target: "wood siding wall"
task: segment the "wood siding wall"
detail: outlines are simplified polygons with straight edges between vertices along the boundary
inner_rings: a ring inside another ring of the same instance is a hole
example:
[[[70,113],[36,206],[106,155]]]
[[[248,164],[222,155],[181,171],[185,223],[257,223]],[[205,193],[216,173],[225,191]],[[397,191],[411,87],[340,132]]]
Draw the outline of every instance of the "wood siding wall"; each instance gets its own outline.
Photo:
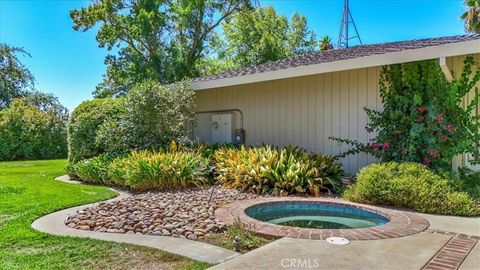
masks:
[[[461,74],[463,70],[463,62],[466,56],[460,56],[447,59],[447,64],[452,72],[453,78],[458,78]],[[480,165],[472,165],[468,162],[471,158],[470,156],[465,155],[456,157],[454,160],[454,164],[452,165],[456,168],[463,166],[467,166],[476,171],[480,171]],[[472,102],[475,92],[480,90],[480,82],[476,84],[477,90],[473,89],[465,99],[462,105],[466,106]],[[480,67],[480,54],[474,54],[474,62],[473,71]],[[480,113],[480,106],[477,104],[474,114],[479,115]]]
[[[301,146],[313,152],[335,155],[346,150],[348,146],[338,144],[329,139],[330,136],[358,140],[365,143],[373,135],[366,132],[365,128],[368,118],[363,107],[382,110],[382,103],[379,94],[378,84],[380,67],[374,67],[277,80],[196,91],[196,111],[203,111],[237,109],[243,111],[243,119],[247,145],[259,145],[263,143],[278,146],[283,146],[288,144]],[[363,166],[376,161],[373,157],[361,154],[343,158],[342,162],[346,171],[350,173],[355,173]],[[210,142],[211,134],[211,114],[197,114],[198,124],[194,131],[194,135],[204,142]],[[461,58],[447,59],[453,71],[461,67]],[[237,123],[240,123],[240,116],[237,112]]]

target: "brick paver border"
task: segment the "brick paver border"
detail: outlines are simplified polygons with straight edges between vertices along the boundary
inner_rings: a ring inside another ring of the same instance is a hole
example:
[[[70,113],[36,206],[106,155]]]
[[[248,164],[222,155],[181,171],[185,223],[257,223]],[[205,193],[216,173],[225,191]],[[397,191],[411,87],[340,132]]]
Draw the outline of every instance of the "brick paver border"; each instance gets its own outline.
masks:
[[[429,262],[425,265],[424,270],[453,270],[458,269],[465,259],[469,254],[474,247],[477,242],[477,240],[473,238],[469,238],[456,236],[450,239]]]
[[[418,233],[426,230],[429,226],[428,220],[421,216],[414,213],[399,211],[356,203],[334,198],[324,198],[279,197],[275,198],[262,198],[251,200],[237,201],[216,209],[215,216],[222,222],[228,224],[232,224],[238,217],[241,222],[251,226],[251,230],[258,234],[268,238],[277,238],[286,237],[307,239],[322,240],[333,236],[342,237],[352,240],[373,240],[402,237]],[[259,204],[277,204],[285,201],[292,202],[316,202],[324,204],[328,204],[352,207],[376,213],[389,219],[389,222],[382,226],[354,229],[314,229],[284,226],[267,223],[252,218],[246,215],[245,211],[248,207]]]

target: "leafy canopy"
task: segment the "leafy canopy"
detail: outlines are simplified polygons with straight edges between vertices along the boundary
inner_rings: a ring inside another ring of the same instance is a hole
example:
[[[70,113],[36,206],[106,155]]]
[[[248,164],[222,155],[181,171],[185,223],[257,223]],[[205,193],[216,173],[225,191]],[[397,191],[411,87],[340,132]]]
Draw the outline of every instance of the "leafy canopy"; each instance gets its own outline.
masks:
[[[23,48],[12,47],[4,43],[0,43],[0,109],[7,107],[14,98],[25,96],[30,90],[34,89],[34,77],[30,71],[19,61],[19,56],[30,56]]]
[[[268,7],[261,7],[254,10],[245,10],[234,15],[230,21],[224,22],[223,27],[225,39],[224,49],[219,58],[231,62],[230,67],[244,67],[287,58],[317,50],[318,42],[314,33],[307,28],[307,21],[305,17],[295,13],[289,22],[287,17],[276,12],[274,8],[270,6]]]
[[[149,78],[165,84],[180,80],[186,77],[194,77],[200,75],[196,63],[208,53],[208,44],[216,37],[215,29],[237,11],[251,7],[249,0],[99,0],[92,2],[89,6],[71,11],[71,17],[74,23],[74,29],[78,31],[88,31],[98,24],[97,40],[100,47],[105,47],[110,50],[117,46],[118,54],[106,57],[107,70],[103,82],[99,85],[94,93],[96,97],[116,96],[126,94],[133,85]]]
[[[465,30],[469,32],[476,33],[480,33],[480,0],[465,0],[465,5],[467,9],[461,16],[461,17],[465,22]]]
[[[469,154],[476,158],[471,163],[478,163],[480,155],[480,117],[474,110],[478,110],[480,95],[477,90],[471,100],[463,106],[464,99],[480,80],[480,68],[475,73],[472,69],[473,57],[469,55],[464,61],[464,69],[460,77],[451,82],[447,81],[437,62],[433,60],[387,66],[382,70],[380,82],[380,93],[384,107],[382,112],[365,108],[371,122],[365,127],[368,132],[373,132],[376,136],[366,144],[357,141],[335,138],[331,138],[336,141],[353,145],[351,149],[340,156],[362,152],[367,152],[384,161],[419,162],[429,166],[436,170],[451,170],[451,162],[456,155]]]
[[[55,109],[62,107],[54,100],[47,101],[52,105],[40,106],[31,99],[22,99],[16,98],[10,103],[8,107],[0,111],[0,160],[48,159],[61,158],[65,158],[67,154],[66,125],[68,114],[66,109],[59,110]]]

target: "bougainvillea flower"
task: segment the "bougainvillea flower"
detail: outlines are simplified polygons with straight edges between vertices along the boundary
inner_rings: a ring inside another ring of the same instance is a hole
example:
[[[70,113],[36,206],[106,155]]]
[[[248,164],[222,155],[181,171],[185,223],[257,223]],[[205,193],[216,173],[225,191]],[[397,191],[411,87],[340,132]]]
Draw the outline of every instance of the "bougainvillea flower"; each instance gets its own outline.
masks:
[[[428,166],[431,162],[432,161],[427,158],[424,158],[423,160],[423,164]]]
[[[435,158],[439,156],[439,152],[435,150],[431,149],[428,149],[427,152],[432,158]]]
[[[448,141],[448,137],[444,135],[440,135],[439,138],[439,139],[441,142],[445,142]]]
[[[444,121],[444,113],[440,113],[439,117],[438,118],[438,122],[441,123]]]
[[[418,108],[418,110],[421,114],[425,114],[427,111],[428,110],[424,107],[422,106]]]
[[[383,143],[381,146],[383,151],[384,150],[385,150],[390,148],[390,144],[388,143]]]

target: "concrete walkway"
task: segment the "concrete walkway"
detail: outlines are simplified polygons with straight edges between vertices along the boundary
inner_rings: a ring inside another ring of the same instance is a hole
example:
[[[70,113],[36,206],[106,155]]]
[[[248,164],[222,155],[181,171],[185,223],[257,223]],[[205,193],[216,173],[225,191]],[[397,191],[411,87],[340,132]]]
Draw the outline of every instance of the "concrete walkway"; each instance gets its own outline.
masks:
[[[419,214],[426,218],[430,223],[430,228],[450,232],[466,234],[480,236],[480,217],[469,217],[447,216],[443,215],[423,214]]]
[[[452,236],[428,233],[420,233],[411,236],[381,240],[353,241],[349,244],[344,246],[333,245],[321,240],[311,240],[287,238],[283,238],[244,255],[210,268],[213,270],[262,269],[343,269],[363,269],[367,270],[378,269],[400,270],[409,269],[421,269]]]
[[[200,242],[179,238],[168,237],[137,234],[128,234],[106,233],[80,230],[67,227],[64,222],[68,216],[74,214],[79,210],[98,204],[96,203],[79,206],[66,209],[47,215],[38,219],[32,223],[32,227],[39,231],[55,235],[64,236],[82,237],[121,243],[126,243],[145,246],[184,256],[195,260],[212,264],[217,264],[235,257],[239,255],[239,253],[216,246]],[[129,193],[117,190],[113,190],[119,194],[117,197],[107,201],[113,201],[122,199],[131,196]],[[73,182],[67,177],[63,176],[56,179],[57,180],[70,183]]]
[[[325,241],[283,238],[246,254],[237,257],[231,260],[215,266],[209,269],[216,270],[254,269],[258,270],[267,269],[353,269],[385,270],[422,269],[441,251],[456,234],[462,234],[480,236],[480,217],[462,217],[422,214],[430,223],[429,232],[424,232],[405,237],[380,240],[352,241],[347,246],[339,246],[330,244]],[[463,270],[480,270],[480,243],[475,245],[458,269]],[[438,230],[450,233],[430,233]],[[456,269],[447,266],[439,269]]]

